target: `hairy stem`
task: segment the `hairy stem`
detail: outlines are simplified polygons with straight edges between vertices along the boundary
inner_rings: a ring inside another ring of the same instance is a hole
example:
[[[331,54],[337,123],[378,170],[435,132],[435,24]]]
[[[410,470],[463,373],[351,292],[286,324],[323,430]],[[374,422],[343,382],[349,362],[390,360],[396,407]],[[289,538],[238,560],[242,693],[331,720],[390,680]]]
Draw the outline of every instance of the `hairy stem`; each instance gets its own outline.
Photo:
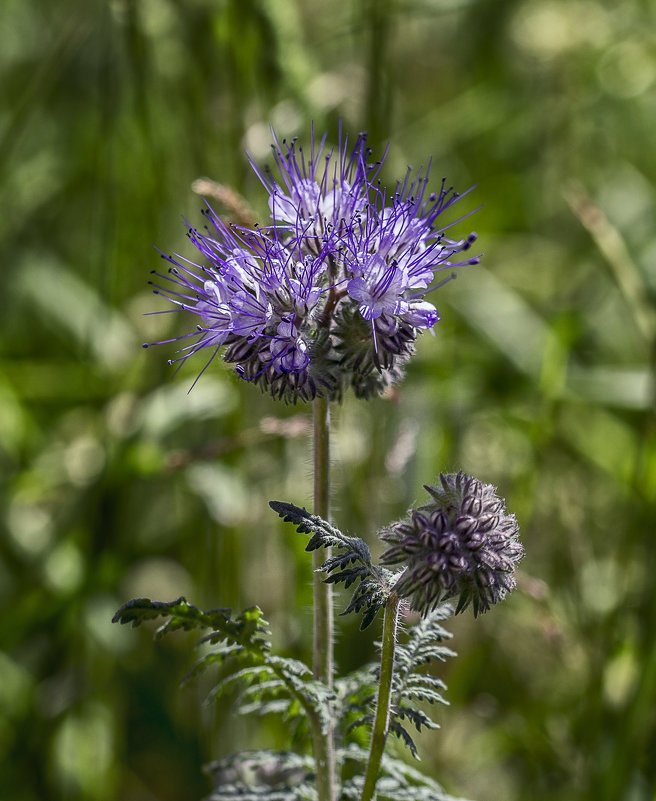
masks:
[[[333,679],[333,616],[332,585],[325,583],[318,569],[330,555],[329,549],[318,549],[313,552],[314,623],[313,644],[313,671],[315,679],[323,681],[328,687],[332,687]],[[314,513],[328,520],[330,512],[330,455],[329,451],[330,429],[329,401],[324,398],[316,398],[313,403],[314,439]],[[321,731],[318,720],[310,719],[316,765],[318,801],[335,801],[336,778],[334,744],[334,733],[331,725],[328,731]]]
[[[386,602],[384,614],[379,685],[377,703],[369,756],[362,793],[361,801],[370,801],[375,798],[375,789],[378,778],[385,745],[389,729],[391,696],[398,615],[399,597],[392,592]]]
[[[313,553],[314,615],[313,669],[315,678],[319,679],[331,687],[333,668],[332,643],[333,627],[332,585],[323,582],[323,574],[317,571],[330,554],[326,549],[316,549]],[[316,398],[313,405],[314,421],[314,513],[328,520],[330,512],[330,456],[329,451],[330,421],[329,404],[325,398]]]

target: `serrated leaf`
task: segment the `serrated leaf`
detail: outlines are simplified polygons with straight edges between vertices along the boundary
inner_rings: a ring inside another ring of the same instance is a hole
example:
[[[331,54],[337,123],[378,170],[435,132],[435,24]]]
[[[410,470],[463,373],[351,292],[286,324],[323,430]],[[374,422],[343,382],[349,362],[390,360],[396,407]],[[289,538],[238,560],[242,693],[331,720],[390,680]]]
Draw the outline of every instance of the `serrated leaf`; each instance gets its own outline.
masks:
[[[421,701],[431,704],[435,703],[439,703],[448,707],[449,702],[439,693],[428,688],[407,688],[407,687],[399,693],[400,697],[408,700]]]
[[[323,565],[324,571],[330,572],[351,562],[360,562],[370,573],[373,568],[378,573],[382,572],[372,564],[370,551],[366,543],[360,538],[347,536],[334,526],[319,516],[311,514],[305,509],[285,502],[271,501],[270,505],[285,521],[295,524],[298,532],[312,535],[306,547],[307,551],[315,550],[321,547],[334,547],[347,549],[345,553],[330,557]]]
[[[394,574],[373,564],[368,546],[362,539],[345,535],[338,529],[320,517],[292,504],[278,501],[271,501],[270,506],[286,521],[295,524],[298,532],[312,535],[306,547],[309,552],[322,547],[338,549],[339,553],[331,556],[324,562],[320,569],[327,574],[326,582],[332,584],[343,583],[346,589],[356,582],[359,583],[344,614],[363,611],[361,629],[365,629],[371,623],[389,595],[391,583],[389,579]]]
[[[368,665],[342,677],[337,678],[334,685],[336,698],[333,703],[334,716],[338,723],[336,728],[343,733],[345,739],[353,732],[365,726],[369,727],[373,720],[372,711],[376,696],[377,686],[373,679],[372,665]],[[360,740],[365,736],[364,732],[358,732],[355,737]]]
[[[377,801],[387,800],[420,801],[466,801],[451,796],[435,781],[402,760],[384,754],[381,762],[380,775],[384,780],[377,785]],[[358,774],[344,783],[341,799],[352,798],[358,801],[361,796],[364,768],[369,760],[369,750],[357,745],[352,744],[340,751],[338,757],[342,762],[354,761],[358,766]]]
[[[332,720],[331,702],[334,698],[334,694],[323,682],[312,679],[312,672],[308,666],[298,660],[267,654],[266,663],[272,672],[283,682],[290,697],[298,701],[306,714],[313,714],[317,716],[323,732],[328,730]],[[285,702],[289,707],[289,701]]]
[[[420,647],[413,649],[409,661],[414,665],[418,667],[423,664],[427,664],[435,660],[445,662],[447,658],[457,656],[457,653],[451,649],[436,643],[432,644],[425,643]]]
[[[357,728],[364,726],[371,726],[374,721],[374,713],[370,714],[364,714],[360,716],[350,723],[346,731],[347,733]]]
[[[290,690],[280,678],[276,677],[246,687],[239,693],[234,707],[236,712],[243,715],[254,712],[260,715],[276,712],[286,713],[290,705]],[[274,675],[271,671],[268,675]]]
[[[431,690],[440,689],[445,690],[446,686],[445,682],[439,678],[428,673],[413,673],[408,676],[406,683],[406,687],[411,689],[415,688],[419,689],[424,688]]]
[[[255,697],[259,695],[263,697],[268,694],[275,695],[286,691],[286,686],[282,680],[278,678],[271,678],[246,686],[240,694],[240,698],[246,699]],[[270,670],[267,675],[271,675]]]
[[[276,671],[290,677],[294,676],[300,678],[312,676],[312,671],[304,662],[295,659],[271,655],[268,660],[268,664]]]
[[[409,749],[415,759],[419,760],[419,757],[416,746],[412,738],[403,725],[396,720],[392,719],[389,726],[389,732],[399,738]]]
[[[419,733],[422,726],[429,729],[436,729],[440,726],[434,722],[423,710],[410,707],[403,705],[399,705],[394,712],[395,717],[400,720],[407,719],[413,724]]]
[[[215,700],[225,693],[234,689],[238,683],[242,682],[246,685],[260,681],[261,676],[267,676],[271,675],[270,669],[265,665],[256,665],[244,668],[233,673],[219,681],[213,688],[207,697],[206,702],[210,702]]]
[[[259,716],[263,716],[267,714],[285,714],[289,707],[289,702],[287,698],[282,699],[271,699],[266,701],[260,699],[249,702],[239,703],[234,706],[234,711],[238,714],[245,716],[251,714],[256,714]]]
[[[217,643],[224,640],[229,643],[239,645],[251,651],[262,653],[270,649],[270,644],[267,640],[268,628],[261,610],[257,607],[250,607],[234,618],[230,609],[215,609],[203,611],[188,603],[183,596],[172,602],[159,602],[144,598],[134,599],[121,606],[114,616],[113,622],[130,623],[135,627],[148,620],[164,617],[169,619],[156,631],[156,637],[160,637],[169,632],[177,630],[211,629],[211,633],[202,638],[201,642]]]
[[[364,578],[369,574],[366,568],[361,566],[350,568],[343,568],[340,572],[328,576],[325,580],[326,583],[338,583],[343,582],[345,588],[348,588],[352,583],[358,579],[362,580]],[[328,572],[329,572],[326,567],[328,561],[323,564],[322,568]]]
[[[362,580],[354,592],[350,601],[347,607],[342,614],[345,615],[352,612],[362,612],[362,617],[360,630],[364,630],[372,623],[380,609],[384,606],[388,596],[388,592],[386,588],[382,588],[379,583],[369,577]]]
[[[294,788],[272,789],[248,788],[241,785],[229,785],[215,791],[208,796],[206,801],[314,801],[317,797],[316,792],[310,785]]]
[[[289,706],[289,691],[279,678],[245,687],[239,694],[234,707],[236,712],[243,715],[253,711],[261,715],[273,711],[281,711],[279,707],[282,702],[283,706],[282,712]],[[278,706],[275,710],[270,705],[274,703]]]
[[[255,751],[239,753],[207,765],[204,770],[212,776],[215,788],[208,801],[232,801],[233,799],[257,801],[315,801],[316,797],[314,774],[314,763],[312,757],[291,752]]]
[[[185,685],[194,679],[201,673],[213,666],[217,666],[231,672],[238,669],[238,666],[245,662],[250,663],[249,667],[254,667],[263,663],[265,659],[264,655],[247,649],[238,645],[226,645],[216,651],[212,651],[197,660],[184,677],[181,684]]]
[[[441,622],[453,612],[449,606],[439,608],[408,630],[406,642],[397,644],[395,655],[395,672],[392,680],[391,717],[390,730],[408,746],[415,757],[417,756],[415,744],[401,721],[408,721],[420,732],[422,727],[431,729],[440,728],[425,711],[414,705],[419,702],[448,704],[440,692],[446,689],[445,683],[440,679],[420,670],[426,664],[434,659],[443,660],[453,652],[441,645],[441,641],[451,637],[450,633],[441,626]]]
[[[372,677],[372,671],[375,666],[373,662],[343,676],[337,677],[334,684],[336,693],[339,699],[346,701],[355,698],[360,698],[363,693],[367,693],[368,698],[372,697],[371,692],[376,688],[377,684]]]
[[[290,522],[297,526],[298,533],[313,534],[311,541],[317,536],[318,542],[312,545],[308,544],[305,550],[312,550],[319,547],[337,545],[346,537],[336,528],[319,516],[311,514],[305,507],[298,507],[290,503],[278,501],[270,501],[268,505],[286,522]]]

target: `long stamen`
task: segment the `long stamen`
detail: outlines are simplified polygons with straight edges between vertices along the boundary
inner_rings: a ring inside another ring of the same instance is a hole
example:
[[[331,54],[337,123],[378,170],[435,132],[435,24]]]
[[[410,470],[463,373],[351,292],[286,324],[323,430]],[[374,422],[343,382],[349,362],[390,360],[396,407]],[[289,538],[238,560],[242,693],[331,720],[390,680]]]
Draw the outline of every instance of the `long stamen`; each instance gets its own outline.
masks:
[[[263,226],[226,225],[208,204],[201,212],[206,225],[198,229],[186,220],[187,235],[198,254],[198,260],[161,253],[170,266],[168,274],[156,272],[151,287],[171,303],[170,311],[192,312],[199,321],[192,344],[180,350],[174,361],[181,363],[199,350],[225,345],[225,359],[240,368],[241,374],[278,397],[307,400],[317,397],[338,398],[349,384],[367,395],[368,373],[374,366],[382,380],[371,384],[373,393],[397,378],[421,330],[430,329],[440,317],[425,295],[450,281],[455,267],[478,263],[479,256],[464,258],[476,235],[462,239],[448,238],[447,233],[471,214],[471,210],[441,226],[440,215],[461,198],[443,179],[436,193],[429,190],[430,169],[408,170],[390,193],[378,178],[388,150],[379,161],[372,161],[364,132],[350,140],[340,125],[335,148],[326,147],[327,136],[316,139],[313,126],[307,148],[296,139],[279,139],[272,130],[272,170],[249,161],[269,197],[271,217]],[[441,270],[452,274],[441,280],[434,279]],[[293,332],[279,326],[293,320]],[[364,319],[368,324],[364,332],[357,321]],[[293,381],[284,379],[285,373],[294,373]]]

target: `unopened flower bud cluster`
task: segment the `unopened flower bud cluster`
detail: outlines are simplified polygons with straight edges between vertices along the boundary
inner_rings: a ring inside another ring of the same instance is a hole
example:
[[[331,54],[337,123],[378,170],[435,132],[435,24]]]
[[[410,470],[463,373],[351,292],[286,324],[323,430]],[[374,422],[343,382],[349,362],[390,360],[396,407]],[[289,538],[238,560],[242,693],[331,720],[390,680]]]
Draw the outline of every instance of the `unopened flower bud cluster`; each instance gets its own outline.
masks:
[[[506,512],[504,500],[497,495],[494,487],[462,472],[440,475],[440,486],[425,486],[434,501],[410,512],[410,518],[393,524],[381,532],[381,538],[391,545],[380,558],[383,565],[400,565],[405,568],[393,588],[395,593],[408,599],[411,607],[423,615],[449,599],[458,598],[456,613],[472,604],[474,615],[484,612],[515,588],[515,565],[523,556],[523,548],[519,541],[519,529],[515,516]]]

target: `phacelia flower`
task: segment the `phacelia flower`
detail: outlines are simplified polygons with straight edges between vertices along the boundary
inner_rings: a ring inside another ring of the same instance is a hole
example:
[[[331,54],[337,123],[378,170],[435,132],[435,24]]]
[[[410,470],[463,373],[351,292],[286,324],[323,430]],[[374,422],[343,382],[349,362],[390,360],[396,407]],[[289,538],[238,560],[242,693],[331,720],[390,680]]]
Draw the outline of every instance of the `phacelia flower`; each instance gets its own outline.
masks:
[[[518,539],[519,529],[515,516],[506,513],[504,500],[497,496],[494,487],[460,471],[456,474],[439,475],[441,486],[425,486],[434,501],[410,512],[409,519],[395,523],[382,531],[381,538],[391,545],[380,558],[383,565],[400,565],[405,567],[393,587],[394,592],[408,600],[412,608],[423,615],[452,598],[458,598],[456,614],[472,604],[475,616],[487,610],[515,588],[515,565],[523,556],[523,549]]]
[[[269,195],[269,205],[274,228],[286,232],[297,238],[303,236],[304,248],[320,250],[322,241],[347,232],[355,219],[365,211],[368,200],[369,190],[376,178],[382,162],[368,163],[371,153],[366,144],[366,134],[360,133],[351,151],[346,137],[342,140],[341,129],[337,153],[330,151],[324,156],[326,133],[316,146],[312,134],[309,158],[306,162],[304,150],[296,141],[279,143],[274,133],[273,157],[280,176],[277,180],[267,168],[263,170],[251,159],[251,164]]]
[[[365,134],[360,134],[352,148],[340,132],[339,147],[326,153],[325,137],[315,146],[313,139],[308,160],[296,141],[279,143],[274,136],[273,155],[279,176],[253,165],[269,196],[271,223],[256,229],[225,225],[209,206],[203,213],[207,224],[202,232],[189,225],[187,235],[199,253],[198,261],[162,254],[171,266],[154,287],[180,310],[197,316],[196,330],[176,340],[182,343],[174,362],[182,363],[202,349],[209,355],[203,371],[221,349],[240,377],[287,401],[312,400],[316,395],[338,400],[350,385],[359,397],[370,397],[400,379],[420,332],[432,329],[439,319],[437,308],[424,296],[453,276],[452,268],[478,262],[478,257],[463,256],[477,236],[454,240],[445,235],[449,225],[440,228],[437,217],[460,197],[443,183],[438,194],[428,194],[428,172],[406,177],[389,196],[377,181],[382,162],[371,162]],[[440,271],[448,271],[448,278],[439,280]]]

